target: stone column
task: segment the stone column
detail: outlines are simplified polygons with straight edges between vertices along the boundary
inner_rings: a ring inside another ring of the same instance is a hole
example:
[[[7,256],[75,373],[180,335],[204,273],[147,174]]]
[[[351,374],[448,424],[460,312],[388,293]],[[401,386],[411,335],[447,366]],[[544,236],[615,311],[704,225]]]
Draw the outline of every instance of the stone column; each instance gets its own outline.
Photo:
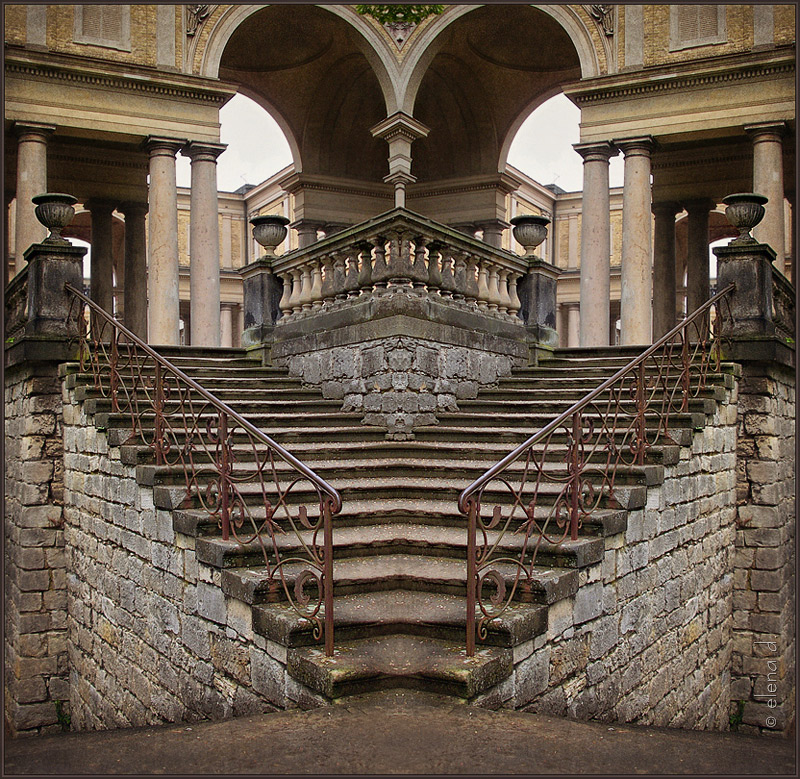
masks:
[[[581,319],[580,346],[607,346],[609,329],[610,273],[610,213],[609,190],[609,158],[619,153],[609,142],[577,144],[573,147],[584,158],[584,182],[582,202],[582,210],[580,297]]]
[[[687,265],[687,315],[691,314],[700,306],[707,301],[710,295],[709,276],[709,213],[716,205],[710,198],[685,202],[684,206],[688,214]]]
[[[125,325],[143,340],[147,340],[147,270],[146,247],[146,223],[147,203],[122,203],[119,208],[125,217],[124,289],[123,306]]]
[[[175,154],[187,143],[182,140],[150,136],[144,144],[150,155],[149,210],[149,271],[148,275],[149,321],[149,342],[158,345],[179,345],[179,291],[177,193],[176,187]]]
[[[289,227],[297,231],[298,239],[298,248],[305,248],[317,241],[317,231],[322,229],[325,223],[321,221],[302,219],[291,223]],[[248,215],[248,218],[257,214],[255,212]],[[256,254],[259,252],[256,247]]]
[[[625,154],[623,207],[621,278],[621,345],[652,343],[652,305],[651,186],[650,181],[651,153],[655,144],[651,136],[627,139],[614,142]]]
[[[112,231],[112,214],[116,205],[110,202],[101,200],[89,200],[85,205],[90,212],[91,218],[91,273],[90,298],[109,313],[113,315],[113,254]]]
[[[17,144],[17,163],[16,196],[17,202],[15,240],[15,272],[18,273],[24,266],[24,252],[32,244],[41,242],[47,235],[47,231],[35,217],[35,208],[31,200],[35,196],[47,192],[47,137],[55,131],[55,127],[38,123],[16,122],[13,128],[18,138]]]
[[[770,245],[776,253],[776,267],[783,273],[785,269],[784,222],[784,192],[782,138],[787,125],[783,122],[772,122],[746,126],[745,130],[750,136],[754,145],[753,156],[753,192],[766,196],[769,200],[765,207],[765,215],[761,223],[754,228],[753,237],[760,242]]]
[[[220,309],[220,345],[223,347],[233,347],[233,314],[234,304],[226,303],[222,303]]]
[[[676,325],[676,283],[675,216],[681,209],[680,205],[674,202],[653,203],[652,210],[655,218],[654,239],[653,284],[655,292],[653,296],[653,340],[657,340]]]
[[[566,304],[567,316],[567,347],[571,348],[580,346],[580,308],[579,304],[571,303],[573,304]]]
[[[395,207],[405,207],[406,195],[406,186],[416,180],[411,174],[411,145],[414,140],[427,137],[430,129],[409,115],[402,112],[397,112],[372,127],[370,131],[373,136],[387,141],[389,145],[389,174],[382,180],[393,185],[395,190]]]
[[[510,224],[502,220],[497,219],[475,222],[475,226],[479,229],[483,230],[483,242],[496,248],[502,248],[502,239],[504,230],[511,226]],[[546,256],[544,252],[542,256]]]
[[[193,142],[186,146],[184,150],[191,160],[190,249],[190,298],[192,329],[191,334],[192,346],[220,346],[220,277],[218,209],[216,159],[227,147],[223,144]]]

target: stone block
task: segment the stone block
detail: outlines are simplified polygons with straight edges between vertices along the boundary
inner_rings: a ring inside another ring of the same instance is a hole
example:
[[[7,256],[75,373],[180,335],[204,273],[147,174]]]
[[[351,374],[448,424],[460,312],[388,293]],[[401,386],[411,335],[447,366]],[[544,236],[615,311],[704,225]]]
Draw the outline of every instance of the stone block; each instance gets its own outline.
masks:
[[[514,707],[519,708],[527,704],[547,689],[549,682],[550,658],[551,650],[549,646],[537,651],[515,666],[514,673]]]
[[[219,587],[206,584],[201,582],[197,586],[197,593],[198,601],[197,612],[200,616],[220,624],[226,624],[227,620],[227,611],[224,594]]]
[[[603,585],[599,583],[589,586],[584,585],[579,588],[575,596],[573,612],[573,621],[575,625],[597,618],[602,612],[602,603]]]

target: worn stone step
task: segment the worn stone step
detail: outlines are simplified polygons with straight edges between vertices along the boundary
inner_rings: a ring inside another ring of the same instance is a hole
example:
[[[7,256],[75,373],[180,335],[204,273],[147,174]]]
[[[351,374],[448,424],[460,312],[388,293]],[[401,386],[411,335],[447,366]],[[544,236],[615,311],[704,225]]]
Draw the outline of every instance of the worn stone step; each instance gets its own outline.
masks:
[[[384,554],[377,556],[346,557],[337,560],[334,569],[334,595],[339,595],[400,589],[445,593],[463,596],[466,591],[466,562],[462,559],[416,554]],[[519,601],[546,604],[574,595],[578,586],[578,569],[533,566],[530,582],[516,589],[515,599]],[[223,568],[221,573],[228,592],[241,600],[251,602],[262,602],[272,599],[283,600],[286,596],[273,585],[263,565],[237,568]],[[282,568],[289,587],[293,587],[297,576],[307,565],[288,563]],[[512,564],[498,563],[494,566],[506,580],[508,588],[512,585],[517,571]]]
[[[287,667],[290,675],[311,689],[331,700],[354,694],[393,688],[423,689],[468,700],[498,684],[511,674],[514,665],[511,649],[500,647],[479,648],[473,658],[467,657],[462,644],[419,636],[391,635],[338,644],[334,657],[325,657],[324,652],[316,647],[304,647],[288,650]]]
[[[334,599],[334,630],[337,643],[374,636],[397,634],[424,636],[463,642],[466,630],[466,598],[454,595],[396,589],[385,591],[339,596]],[[286,647],[317,645],[318,641],[314,638],[312,624],[287,603],[256,605],[252,606],[252,621],[254,632]],[[545,633],[547,629],[547,605],[512,603],[500,616],[487,623],[487,637],[481,641],[481,645],[513,647]],[[227,582],[223,576],[223,588]]]
[[[452,526],[393,523],[386,524],[343,526],[336,521],[333,532],[334,560],[367,555],[404,554],[421,554],[465,560],[467,545],[466,523]],[[260,564],[264,561],[262,547],[270,555],[273,550],[273,539],[264,533],[260,540],[248,541],[253,532],[224,541],[219,537],[198,537],[195,546],[198,561],[216,568],[244,567]],[[604,545],[601,538],[580,538],[574,542],[568,538],[560,543],[540,542],[536,560],[539,565],[566,568],[581,568],[603,561]],[[313,542],[313,532],[305,530],[297,534],[283,523],[284,533],[276,533],[274,541],[280,554],[284,556],[302,551],[303,547]],[[508,532],[501,536],[497,531],[491,530],[486,533],[487,542],[514,557],[521,555],[525,539],[522,533]],[[557,539],[561,534],[555,526],[550,530]],[[537,539],[527,541],[530,552]],[[252,526],[248,524],[244,529],[249,532]],[[317,543],[322,541],[318,534]]]
[[[476,427],[505,427],[524,426],[534,432],[544,427],[552,421],[558,414],[548,414],[542,411],[524,415],[512,413],[496,412],[492,409],[492,413],[480,413],[463,411],[455,412],[445,412],[437,414],[439,426]],[[670,415],[670,427],[683,427],[698,428],[705,425],[705,412],[685,412]],[[648,412],[645,418],[647,428],[657,428],[663,423],[654,412]],[[598,426],[602,424],[602,419],[598,413],[583,413],[584,426],[593,423]],[[623,430],[633,425],[633,419],[627,418]]]
[[[341,401],[324,399],[319,396],[312,398],[290,400],[282,397],[264,398],[247,396],[243,397],[241,393],[231,394],[227,399],[215,394],[218,399],[228,404],[234,411],[247,419],[263,419],[268,414],[270,418],[285,419],[293,415],[300,415],[304,418],[312,418],[319,414],[341,414]],[[114,413],[111,399],[103,397],[91,397],[83,401],[86,414]],[[180,414],[186,405],[182,405],[177,401],[165,401],[164,414]],[[140,406],[141,411],[153,409],[149,402]],[[194,402],[196,407],[203,405],[203,399]]]

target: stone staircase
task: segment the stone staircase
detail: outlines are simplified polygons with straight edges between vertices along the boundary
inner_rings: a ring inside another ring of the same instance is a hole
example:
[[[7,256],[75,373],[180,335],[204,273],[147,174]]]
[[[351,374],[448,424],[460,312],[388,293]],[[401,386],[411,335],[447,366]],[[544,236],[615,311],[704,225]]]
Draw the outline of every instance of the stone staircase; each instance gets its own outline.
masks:
[[[517,370],[474,400],[460,401],[460,412],[438,413],[439,424],[416,429],[413,441],[388,440],[381,428],[361,424],[361,414],[342,412],[340,401],[324,399],[279,368],[261,366],[239,350],[161,349],[164,356],[282,445],[342,493],[343,511],[334,517],[335,655],[327,658],[309,626],[268,583],[259,546],[222,540],[218,526],[196,504],[186,505],[183,471],[155,464],[149,448],[128,442],[130,421],[92,388],[90,376],[69,365],[65,383],[118,450],[123,464],[135,467],[138,484],[151,487],[155,507],[170,511],[175,532],[193,537],[198,561],[218,571],[224,594],[251,606],[253,631],[284,649],[289,674],[328,702],[356,693],[397,686],[424,689],[476,702],[511,673],[515,648],[547,633],[549,608],[578,591],[582,570],[603,560],[606,537],[625,531],[628,511],[645,506],[648,488],[664,480],[664,466],[675,463],[733,381],[726,369],[710,375],[707,387],[685,413],[672,416],[673,442],[651,448],[644,466],[619,468],[613,500],[607,496],[583,528],[577,541],[541,545],[533,583],[490,628],[472,659],[465,654],[467,520],[457,511],[458,494],[479,475],[638,353],[630,349],[559,350],[546,364]],[[557,432],[548,451],[548,468],[558,470],[566,448],[566,436]],[[234,436],[237,467],[246,469],[254,458],[243,436]],[[508,498],[490,484],[483,496],[484,514]],[[256,515],[263,516],[258,489],[244,489]],[[311,509],[317,498],[310,487],[292,495]],[[511,553],[520,548],[519,536],[505,534],[501,547]],[[301,543],[289,533],[280,542],[284,554]],[[545,484],[540,494],[544,512],[556,489]],[[511,466],[511,474],[521,474],[522,463]],[[297,572],[288,566],[289,583]]]

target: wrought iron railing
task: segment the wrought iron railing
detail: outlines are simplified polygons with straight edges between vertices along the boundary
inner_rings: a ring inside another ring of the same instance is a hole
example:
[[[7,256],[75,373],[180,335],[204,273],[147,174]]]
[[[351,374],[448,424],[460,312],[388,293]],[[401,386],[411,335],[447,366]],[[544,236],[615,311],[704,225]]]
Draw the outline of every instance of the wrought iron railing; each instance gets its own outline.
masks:
[[[642,353],[538,431],[468,486],[457,499],[460,512],[468,517],[467,560],[467,655],[474,655],[477,636],[485,640],[489,622],[504,613],[516,597],[530,595],[537,555],[543,543],[559,545],[569,536],[574,541],[584,520],[602,505],[613,505],[615,483],[620,466],[642,466],[648,451],[660,441],[670,441],[670,419],[688,410],[690,400],[704,389],[710,368],[720,369],[720,335],[724,317],[729,317],[726,298],[736,286],[731,283]],[[488,521],[481,516],[481,501],[489,493],[496,504]],[[487,603],[484,594],[485,585],[493,586]]]
[[[75,305],[69,316],[86,319],[80,352],[81,371],[91,369],[95,388],[110,401],[112,412],[127,415],[132,430],[127,442],[141,441],[153,451],[156,465],[179,467],[185,482],[185,506],[199,505],[220,526],[223,540],[233,539],[244,546],[257,545],[263,555],[271,592],[276,595],[280,587],[297,613],[312,623],[315,639],[323,638],[327,656],[333,654],[332,516],[341,510],[341,497],[335,489],[283,447],[145,343],[75,287],[66,285]],[[303,485],[310,485],[318,500],[315,505],[301,505]]]
[[[529,272],[526,259],[404,209],[395,209],[301,249],[295,250],[272,260],[272,271],[283,280],[283,294],[279,303],[281,314],[278,324],[285,324],[322,311],[331,311],[351,305],[357,299],[401,288],[452,307],[481,312],[488,316],[521,325],[519,316],[520,301],[517,291],[518,282]]]

